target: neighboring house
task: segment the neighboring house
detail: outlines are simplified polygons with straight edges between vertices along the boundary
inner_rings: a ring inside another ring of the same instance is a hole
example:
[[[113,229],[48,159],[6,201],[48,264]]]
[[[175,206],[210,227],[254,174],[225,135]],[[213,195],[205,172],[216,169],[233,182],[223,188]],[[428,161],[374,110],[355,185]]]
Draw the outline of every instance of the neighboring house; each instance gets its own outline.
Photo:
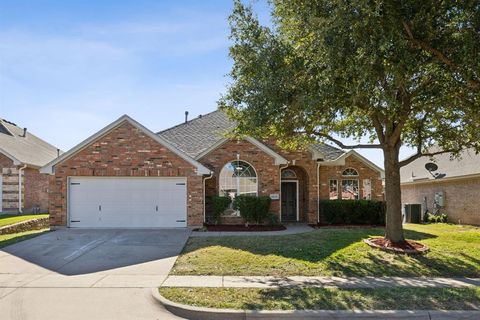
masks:
[[[39,173],[39,168],[43,166],[57,157],[59,153],[58,149],[30,133],[26,128],[21,128],[13,123],[0,119],[0,203],[1,205],[0,212],[48,212],[48,176]]]
[[[420,204],[422,208],[422,214],[426,211],[434,212],[438,210],[443,213],[447,213],[448,221],[455,223],[480,225],[480,155],[476,154],[473,150],[464,150],[461,155],[461,159],[454,160],[450,159],[450,154],[444,154],[438,155],[432,158],[428,157],[422,157],[401,168],[401,178],[402,200],[402,204]],[[425,164],[434,162],[438,168],[435,172],[430,172],[425,168]]]
[[[327,145],[314,145],[307,150],[283,151],[271,141],[262,141],[249,137],[238,141],[225,138],[225,132],[235,126],[221,111],[216,111],[155,134],[128,116],[123,116],[43,168],[42,172],[53,174],[50,189],[50,216],[52,225],[76,227],[180,227],[201,225],[210,217],[209,199],[214,195],[234,196],[240,194],[263,195],[272,197],[271,211],[279,216],[280,221],[303,221],[313,224],[319,222],[318,203],[321,199],[383,199],[382,188],[383,170],[354,151],[346,152]]]

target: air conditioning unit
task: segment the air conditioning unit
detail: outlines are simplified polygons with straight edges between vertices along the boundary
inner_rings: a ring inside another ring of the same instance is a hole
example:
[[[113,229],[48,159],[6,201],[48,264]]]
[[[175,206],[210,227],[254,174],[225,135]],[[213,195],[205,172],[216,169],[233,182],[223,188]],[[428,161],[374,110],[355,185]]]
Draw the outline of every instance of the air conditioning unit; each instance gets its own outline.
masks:
[[[422,208],[421,204],[405,204],[404,207],[404,222],[407,223],[420,223],[421,221],[421,208]]]

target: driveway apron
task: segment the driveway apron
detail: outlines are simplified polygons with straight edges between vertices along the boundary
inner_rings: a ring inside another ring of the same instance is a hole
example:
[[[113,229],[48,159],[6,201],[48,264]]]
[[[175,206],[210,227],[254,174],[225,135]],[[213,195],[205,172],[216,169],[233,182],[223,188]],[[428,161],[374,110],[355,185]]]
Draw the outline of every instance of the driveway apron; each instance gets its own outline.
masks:
[[[172,319],[176,319],[152,300],[150,294],[151,288],[160,286],[166,278],[176,259],[189,237],[190,229],[93,229],[89,230],[73,229],[62,229],[0,249],[0,310],[2,310],[2,319]]]

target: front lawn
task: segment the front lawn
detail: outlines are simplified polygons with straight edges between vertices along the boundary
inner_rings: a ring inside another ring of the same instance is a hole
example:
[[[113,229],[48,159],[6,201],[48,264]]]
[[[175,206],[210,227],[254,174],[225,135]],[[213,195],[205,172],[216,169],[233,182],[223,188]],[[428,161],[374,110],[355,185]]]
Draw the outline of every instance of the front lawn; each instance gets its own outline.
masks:
[[[17,233],[0,235],[0,248],[16,243],[22,241],[32,238],[50,231],[48,230],[50,229],[43,229],[41,230],[35,230]]]
[[[342,289],[308,288],[259,289],[249,288],[159,288],[160,292],[165,298],[178,303],[204,307],[255,310],[350,310],[354,309],[367,310],[475,310],[480,309],[480,288],[392,288],[370,289]]]
[[[9,225],[28,220],[40,218],[45,218],[49,216],[48,214],[43,214],[27,215],[7,214],[1,214],[0,217],[0,227],[6,226]]]
[[[308,233],[293,235],[262,237],[243,236],[239,237],[192,237],[177,260],[171,273],[177,275],[254,275],[287,276],[299,275],[312,276],[453,276],[480,277],[480,228],[447,224],[420,225],[410,224],[405,226],[407,238],[420,241],[430,247],[430,252],[422,256],[397,255],[371,248],[361,240],[373,236],[383,236],[383,228],[324,228]]]

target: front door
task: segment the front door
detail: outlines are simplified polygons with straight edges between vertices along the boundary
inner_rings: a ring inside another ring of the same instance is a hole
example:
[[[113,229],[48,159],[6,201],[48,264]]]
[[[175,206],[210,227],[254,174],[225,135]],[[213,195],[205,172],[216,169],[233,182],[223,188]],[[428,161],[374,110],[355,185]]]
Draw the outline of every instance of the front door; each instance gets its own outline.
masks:
[[[293,181],[288,182],[281,182],[281,207],[282,221],[297,221],[297,183]]]

